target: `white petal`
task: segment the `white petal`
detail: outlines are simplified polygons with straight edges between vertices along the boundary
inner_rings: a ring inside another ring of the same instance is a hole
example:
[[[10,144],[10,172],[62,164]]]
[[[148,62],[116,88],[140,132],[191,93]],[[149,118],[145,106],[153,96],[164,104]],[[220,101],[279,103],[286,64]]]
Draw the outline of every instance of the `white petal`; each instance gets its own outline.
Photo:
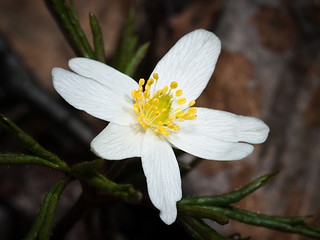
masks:
[[[257,118],[238,115],[231,113],[223,111],[210,109],[206,108],[197,108],[197,118],[194,120],[181,123],[181,128],[193,129],[197,132],[202,134],[206,134],[218,140],[226,141],[231,142],[246,142],[250,143],[255,144],[263,143],[268,136],[269,131],[269,127],[261,120]]]
[[[158,72],[159,78],[156,89],[162,89],[165,85],[170,86],[171,81],[175,81],[179,84],[177,89],[181,89],[183,93],[181,97],[185,97],[189,103],[191,101],[197,99],[204,89],[210,79],[215,67],[219,55],[221,50],[221,44],[219,39],[212,33],[203,29],[199,29],[188,34],[181,38],[159,62],[156,66],[151,75]]]
[[[105,159],[114,160],[118,160],[126,158],[135,157],[141,156],[141,148],[144,135],[145,131],[140,124],[138,124],[127,126],[122,126],[114,123],[110,123],[91,143],[91,149],[96,155]]]
[[[253,150],[253,146],[242,142],[256,143],[260,143],[264,142],[268,135],[269,129],[267,125],[262,121],[256,118],[250,117],[240,116],[227,112],[202,108],[197,108],[197,118],[194,120],[185,121],[179,124],[181,129],[169,135],[168,139],[174,146],[183,150],[191,154],[202,158],[214,160],[239,160],[249,155]]]
[[[167,224],[172,224],[175,220],[177,216],[177,211],[176,202],[180,200],[182,195],[181,190],[181,179],[178,164],[172,148],[168,142],[164,140],[161,136],[157,136],[152,130],[148,130],[144,138],[142,152],[141,156],[143,169],[147,179],[148,191],[151,200],[154,206],[160,210],[160,218]]]
[[[133,108],[134,101],[131,97],[112,91],[106,86],[92,79],[84,77],[60,68],[55,68],[52,70],[53,84],[58,93],[70,104],[76,108],[85,111],[95,117],[112,122],[117,122],[118,124],[127,125],[132,124],[137,122]]]
[[[136,90],[139,86],[132,78],[107,65],[97,61],[85,58],[74,58],[69,60],[69,66],[72,70],[80,75],[85,76],[83,77],[91,78],[105,85],[113,91],[119,94],[125,94],[130,96],[132,90]]]

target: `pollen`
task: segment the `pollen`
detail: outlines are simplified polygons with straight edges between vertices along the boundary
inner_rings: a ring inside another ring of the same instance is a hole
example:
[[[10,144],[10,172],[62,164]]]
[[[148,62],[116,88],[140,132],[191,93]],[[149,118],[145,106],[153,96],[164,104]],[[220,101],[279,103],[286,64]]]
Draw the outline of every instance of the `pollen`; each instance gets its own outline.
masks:
[[[183,92],[181,89],[178,89],[178,82],[172,81],[169,86],[165,86],[161,89],[156,91],[156,86],[160,77],[157,73],[153,73],[151,78],[146,81],[142,77],[139,81],[139,85],[138,90],[133,90],[131,94],[132,97],[135,101],[133,108],[137,116],[138,122],[146,129],[150,128],[156,133],[166,137],[180,130],[180,124],[187,120],[193,120],[198,116],[194,114],[198,111],[194,108],[195,100],[190,101],[187,108],[179,107],[175,108],[176,104],[183,105],[187,102],[187,98],[181,97]]]

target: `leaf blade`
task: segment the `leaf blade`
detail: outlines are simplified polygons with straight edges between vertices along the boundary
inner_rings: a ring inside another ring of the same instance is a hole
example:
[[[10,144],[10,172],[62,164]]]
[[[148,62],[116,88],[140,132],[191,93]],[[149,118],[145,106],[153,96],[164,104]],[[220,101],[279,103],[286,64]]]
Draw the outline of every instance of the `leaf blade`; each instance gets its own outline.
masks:
[[[42,205],[34,223],[26,237],[24,238],[25,240],[46,239],[50,239],[51,231],[54,219],[55,211],[62,192],[67,184],[69,183],[70,179],[68,178],[64,178],[58,182],[52,187],[51,188],[45,197]]]

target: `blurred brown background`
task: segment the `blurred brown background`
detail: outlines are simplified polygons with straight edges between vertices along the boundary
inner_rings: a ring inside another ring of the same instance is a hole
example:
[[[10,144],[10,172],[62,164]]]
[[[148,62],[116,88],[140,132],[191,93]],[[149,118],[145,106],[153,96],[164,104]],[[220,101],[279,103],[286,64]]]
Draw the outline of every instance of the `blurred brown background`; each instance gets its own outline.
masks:
[[[320,226],[320,193],[319,189],[320,173],[320,0],[288,0],[236,0],[156,0],[152,1],[142,0],[76,0],[75,5],[82,25],[89,39],[90,35],[88,16],[89,10],[95,13],[102,27],[104,37],[106,58],[110,60],[114,54],[130,8],[134,7],[136,11],[135,30],[142,42],[151,41],[151,48],[137,72],[143,77],[147,77],[157,62],[181,36],[197,28],[204,28],[215,33],[222,40],[222,52],[212,79],[204,92],[198,100],[198,105],[261,118],[270,126],[271,131],[267,142],[255,148],[254,154],[243,160],[235,162],[224,162],[204,161],[184,179],[184,195],[191,196],[223,193],[238,187],[259,176],[274,171],[280,171],[279,175],[267,186],[240,202],[237,206],[262,213],[291,216],[298,215],[313,215],[309,222]],[[12,50],[2,45],[1,54],[16,54],[43,90],[73,116],[83,119],[83,134],[68,136],[70,130],[66,129],[52,116],[59,115],[61,111],[39,103],[19,88],[24,88],[23,79],[18,77],[17,84],[12,86],[8,79],[20,70],[12,71],[10,77],[2,72],[0,90],[0,112],[7,115],[42,144],[72,162],[94,158],[89,151],[88,143],[106,124],[72,109],[54,91],[51,80],[51,68],[57,66],[67,68],[67,60],[75,56],[42,1],[0,0],[0,33]],[[27,222],[31,223],[48,189],[61,176],[52,170],[34,166],[1,166],[0,171],[0,235],[5,239],[19,239],[18,229],[22,233],[28,230]],[[297,235],[282,233],[232,222],[226,226],[216,228],[225,235],[239,232],[244,236],[251,236],[255,239],[308,239]],[[111,236],[95,234],[94,230],[104,228],[87,222],[96,219],[97,211],[78,222],[65,239],[152,239],[142,237],[136,238],[119,234]],[[80,192],[80,184],[74,183],[64,192],[59,208],[58,217],[76,200]],[[1,152],[22,151],[13,138],[0,130]],[[164,228],[168,237],[172,227]]]

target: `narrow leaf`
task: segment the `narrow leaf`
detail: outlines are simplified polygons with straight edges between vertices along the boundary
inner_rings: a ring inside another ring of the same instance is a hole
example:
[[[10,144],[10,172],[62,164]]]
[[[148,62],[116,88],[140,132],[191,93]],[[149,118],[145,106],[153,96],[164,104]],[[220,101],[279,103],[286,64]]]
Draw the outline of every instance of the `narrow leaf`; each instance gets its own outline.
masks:
[[[134,73],[136,69],[140,63],[141,61],[145,56],[148,49],[150,45],[150,43],[148,42],[139,47],[134,56],[128,62],[123,72],[124,73],[127,75],[132,76],[133,76]]]
[[[134,28],[135,14],[133,9],[130,9],[129,15],[123,35],[120,43],[118,46],[116,54],[111,65],[120,71],[132,77],[138,65],[141,61],[145,55],[147,51],[150,44],[146,43],[141,46],[136,50],[138,39],[134,32]]]
[[[36,219],[31,229],[27,235],[24,239],[27,240],[41,239],[42,240],[50,239],[52,226],[53,224],[55,213],[56,207],[63,190],[68,183],[70,179],[66,178],[62,180],[61,180],[54,185],[49,191],[46,196],[41,207]]]
[[[64,172],[68,172],[66,169],[55,163],[49,161],[40,157],[30,155],[20,154],[12,154],[8,153],[10,154],[0,154],[0,164],[4,165],[17,164],[35,164],[42,165]]]
[[[180,201],[179,204],[188,205],[202,205],[211,206],[230,205],[230,204],[238,202],[249,194],[253,192],[266,184],[275,177],[277,173],[272,173],[260,177],[243,187],[237,190],[225,194],[214,196],[210,196],[191,198],[187,198]]]
[[[241,222],[253,225],[260,226],[277,230],[285,232],[296,233],[315,238],[320,239],[320,228],[308,224],[303,221],[308,217],[291,217],[293,218],[288,217],[272,216],[250,212],[250,211],[243,210],[232,207],[225,207],[205,206],[201,206],[206,209],[211,209],[220,212],[230,218]]]
[[[181,225],[196,239],[199,240],[227,240],[227,238],[225,238],[213,229],[206,224],[200,219],[192,218],[181,215],[178,220]]]
[[[102,194],[106,194],[115,197],[119,198],[127,202],[135,204],[141,201],[141,193],[133,188],[130,184],[117,184],[111,181],[102,175],[97,173],[96,171],[103,160],[99,159],[92,162],[85,162],[75,165],[71,170],[71,174],[75,177],[84,182],[94,187],[99,190]]]
[[[105,62],[104,47],[103,38],[100,26],[94,14],[90,12],[89,16],[91,29],[93,37],[94,47],[94,53],[95,59],[99,61],[104,63]]]
[[[84,34],[78,21],[78,18],[75,11],[74,5],[70,4],[70,5],[64,0],[45,0],[47,6],[51,13],[55,19],[59,27],[62,31],[67,40],[71,47],[78,56],[94,59],[94,55],[92,50],[89,44],[87,39]]]
[[[46,150],[31,137],[24,132],[10,120],[10,119],[3,115],[0,115],[0,124],[6,131],[14,136],[28,151],[36,155],[41,158],[45,159],[49,162],[53,163],[66,171],[69,169],[66,163],[61,160],[54,154]]]
[[[185,214],[194,218],[206,218],[216,222],[223,225],[227,224],[229,221],[228,217],[227,217],[219,212],[218,212],[200,207],[197,206],[185,205],[178,204],[178,208],[179,212],[183,212]]]

